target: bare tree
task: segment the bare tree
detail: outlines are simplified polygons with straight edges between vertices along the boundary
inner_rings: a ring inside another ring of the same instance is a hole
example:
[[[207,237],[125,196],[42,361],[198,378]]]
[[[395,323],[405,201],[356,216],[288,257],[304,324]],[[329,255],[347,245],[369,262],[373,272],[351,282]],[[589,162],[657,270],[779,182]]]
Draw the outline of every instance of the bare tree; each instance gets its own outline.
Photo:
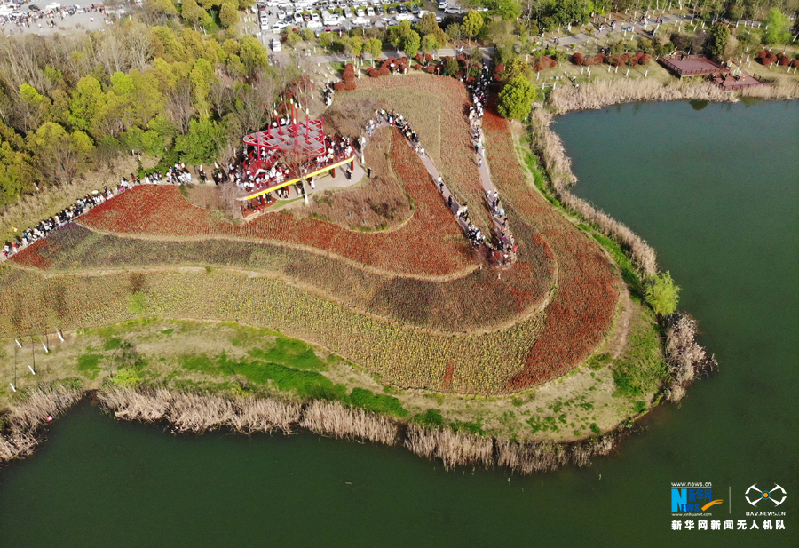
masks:
[[[192,98],[192,88],[191,83],[187,78],[183,78],[177,82],[174,88],[167,92],[166,97],[165,113],[169,119],[177,128],[182,135],[189,132],[190,122],[195,113]]]

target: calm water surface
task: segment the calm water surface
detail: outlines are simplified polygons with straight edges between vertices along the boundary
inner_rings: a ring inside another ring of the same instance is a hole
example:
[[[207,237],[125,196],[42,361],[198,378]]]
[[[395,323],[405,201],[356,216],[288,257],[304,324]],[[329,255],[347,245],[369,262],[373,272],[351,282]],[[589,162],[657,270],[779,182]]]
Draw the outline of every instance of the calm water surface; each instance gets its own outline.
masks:
[[[666,405],[645,420],[646,431],[623,442],[617,456],[597,461],[592,467],[523,478],[500,470],[447,472],[400,449],[335,441],[306,434],[289,437],[211,435],[177,438],[155,427],[114,422],[86,403],[50,429],[49,439],[34,458],[0,469],[0,546],[540,546],[799,546],[799,415],[797,408],[799,337],[799,105],[796,101],[750,105],[711,105],[697,111],[688,103],[631,105],[562,117],[556,124],[581,180],[576,191],[630,226],[654,245],[663,265],[683,288],[681,306],[696,316],[706,334],[702,341],[720,359],[721,375],[694,385],[680,407]],[[785,531],[670,531],[670,485],[672,481],[712,481],[714,498],[725,498],[724,507],[715,507],[713,519],[741,519],[747,508],[742,494],[752,483],[765,490],[777,482],[787,490]],[[732,515],[727,509],[729,487],[732,491]]]

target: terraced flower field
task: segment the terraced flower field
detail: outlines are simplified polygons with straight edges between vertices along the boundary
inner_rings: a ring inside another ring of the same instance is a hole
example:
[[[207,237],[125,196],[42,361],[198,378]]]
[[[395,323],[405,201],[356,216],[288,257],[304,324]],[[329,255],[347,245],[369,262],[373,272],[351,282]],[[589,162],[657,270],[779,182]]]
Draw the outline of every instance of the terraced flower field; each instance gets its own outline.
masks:
[[[343,304],[354,310],[412,326],[440,331],[489,330],[501,325],[511,323],[541,306],[548,297],[555,278],[555,260],[545,241],[526,247],[516,268],[503,273],[501,279],[490,269],[476,269],[461,277],[442,282],[376,274],[340,261],[305,251],[260,243],[218,240],[179,242],[146,240],[95,233],[86,228],[72,224],[54,233],[46,240],[40,240],[14,257],[13,262],[20,265],[45,270],[51,275],[59,271],[84,272],[113,269],[174,266],[223,266],[269,273],[320,296]]]
[[[508,123],[489,110],[484,118],[489,166],[520,247],[516,264],[507,271],[476,265],[461,232],[422,165],[397,133],[393,133],[391,166],[414,201],[414,215],[398,230],[363,234],[316,219],[298,219],[288,212],[268,213],[246,225],[233,225],[187,203],[174,187],[137,187],[92,210],[77,226],[68,227],[17,255],[11,266],[0,269],[0,336],[102,325],[143,316],[236,321],[275,329],[323,346],[365,368],[382,381],[401,387],[464,393],[515,392],[565,374],[590,355],[610,330],[619,295],[620,278],[601,250],[531,187],[517,161]],[[434,97],[452,92],[449,116],[463,117],[465,90],[452,78],[425,76],[416,78],[379,78],[379,93],[413,85]],[[461,138],[452,133],[451,141],[439,138],[441,165],[464,170],[461,192],[477,193],[469,178],[467,133]],[[448,118],[437,125],[443,135],[462,122]],[[126,273],[125,268],[154,267],[144,272]]]
[[[453,216],[439,196],[418,156],[405,144],[403,138],[395,130],[392,145],[392,167],[413,199],[417,210],[412,218],[397,230],[370,234],[355,232],[320,220],[308,218],[297,219],[288,211],[269,213],[243,225],[236,225],[215,217],[211,212],[190,205],[173,186],[138,186],[93,209],[80,219],[80,224],[96,230],[126,235],[204,239],[221,237],[280,243],[318,250],[387,272],[426,276],[439,276],[463,272],[471,263],[468,246]]]

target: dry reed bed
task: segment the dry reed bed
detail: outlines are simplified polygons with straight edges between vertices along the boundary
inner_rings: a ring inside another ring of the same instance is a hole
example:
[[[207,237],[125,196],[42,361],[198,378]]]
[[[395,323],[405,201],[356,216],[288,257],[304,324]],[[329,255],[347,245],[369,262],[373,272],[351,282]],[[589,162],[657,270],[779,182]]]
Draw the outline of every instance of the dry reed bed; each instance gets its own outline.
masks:
[[[404,424],[385,416],[358,409],[347,408],[340,403],[316,400],[302,404],[269,398],[228,398],[220,395],[177,392],[161,388],[113,388],[100,391],[98,397],[102,405],[119,419],[152,422],[168,421],[180,433],[202,433],[222,428],[245,433],[281,431],[287,435],[295,424],[318,434],[344,439],[358,439],[390,445],[400,442],[413,453],[424,458],[440,460],[447,469],[459,466],[502,466],[524,474],[549,471],[570,463],[580,466],[589,466],[591,457],[608,455],[620,437],[616,432],[584,441],[568,443],[537,442],[524,444],[449,429],[429,428],[416,424]]]
[[[337,402],[317,401],[312,401],[304,408],[300,425],[305,428],[315,433],[330,435],[340,438],[347,439],[358,438],[369,441],[392,445],[396,442],[398,435],[398,425],[387,416],[367,412],[361,409],[349,409]]]
[[[269,398],[260,399],[248,398],[232,399],[212,394],[199,394],[149,388],[134,389],[128,388],[113,388],[100,391],[97,396],[104,408],[113,412],[116,418],[128,420],[137,420],[145,422],[158,422],[165,419],[172,424],[178,432],[202,433],[226,427],[238,432],[250,433],[257,432],[271,432],[276,429],[287,433],[291,433],[291,426],[299,421],[301,406],[297,403]]]
[[[40,441],[37,435],[37,431],[48,422],[48,417],[52,419],[60,416],[79,401],[83,396],[83,392],[79,387],[60,384],[42,385],[26,393],[20,401],[12,405],[5,419],[7,423],[6,431],[0,434],[0,463],[31,455]]]
[[[612,79],[583,84],[578,88],[571,86],[563,86],[553,91],[550,96],[550,105],[554,113],[559,115],[574,111],[597,109],[621,103],[645,101],[696,100],[721,101],[737,100],[717,85],[704,81],[699,82],[684,80],[678,80],[665,84],[655,79],[625,80]]]
[[[698,324],[690,315],[679,313],[671,316],[668,321],[666,335],[665,347],[667,360],[670,368],[672,382],[665,392],[669,401],[678,402],[685,396],[685,388],[695,380],[703,373],[709,373],[718,370],[718,365],[714,355],[708,356],[706,349],[696,342],[696,337],[699,332]]]
[[[562,86],[551,93],[549,102],[554,114],[559,115],[574,111],[598,109],[617,104],[631,102],[646,101],[700,100],[737,102],[739,97],[745,97],[782,100],[799,98],[799,83],[795,78],[779,75],[766,85],[746,88],[738,92],[723,91],[718,85],[705,81],[676,80],[665,84],[653,79],[633,80],[604,80],[582,85],[579,89],[572,86]]]

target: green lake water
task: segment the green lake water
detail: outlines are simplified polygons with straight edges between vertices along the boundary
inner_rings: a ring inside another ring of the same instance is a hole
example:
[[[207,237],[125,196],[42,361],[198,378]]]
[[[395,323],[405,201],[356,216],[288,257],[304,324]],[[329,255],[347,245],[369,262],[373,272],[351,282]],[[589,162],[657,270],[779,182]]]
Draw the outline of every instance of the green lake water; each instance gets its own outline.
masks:
[[[683,288],[681,307],[697,317],[705,334],[701,340],[719,359],[721,374],[693,385],[680,406],[664,405],[640,423],[644,431],[626,439],[615,454],[583,469],[569,467],[552,474],[521,477],[502,470],[461,469],[448,472],[399,448],[336,441],[304,433],[291,436],[175,436],[155,426],[115,422],[87,403],[54,424],[36,456],[0,469],[0,546],[193,546],[799,546],[799,404],[799,245],[799,104],[792,102],[696,106],[684,102],[625,106],[565,116],[555,123],[580,179],[576,192],[632,227],[657,249],[660,262]],[[670,482],[713,482],[713,498],[724,498],[724,505],[712,507],[713,519],[744,519],[747,509],[785,512],[785,530],[671,531]],[[748,505],[743,494],[751,484],[769,490],[776,482],[789,493],[782,506]]]

